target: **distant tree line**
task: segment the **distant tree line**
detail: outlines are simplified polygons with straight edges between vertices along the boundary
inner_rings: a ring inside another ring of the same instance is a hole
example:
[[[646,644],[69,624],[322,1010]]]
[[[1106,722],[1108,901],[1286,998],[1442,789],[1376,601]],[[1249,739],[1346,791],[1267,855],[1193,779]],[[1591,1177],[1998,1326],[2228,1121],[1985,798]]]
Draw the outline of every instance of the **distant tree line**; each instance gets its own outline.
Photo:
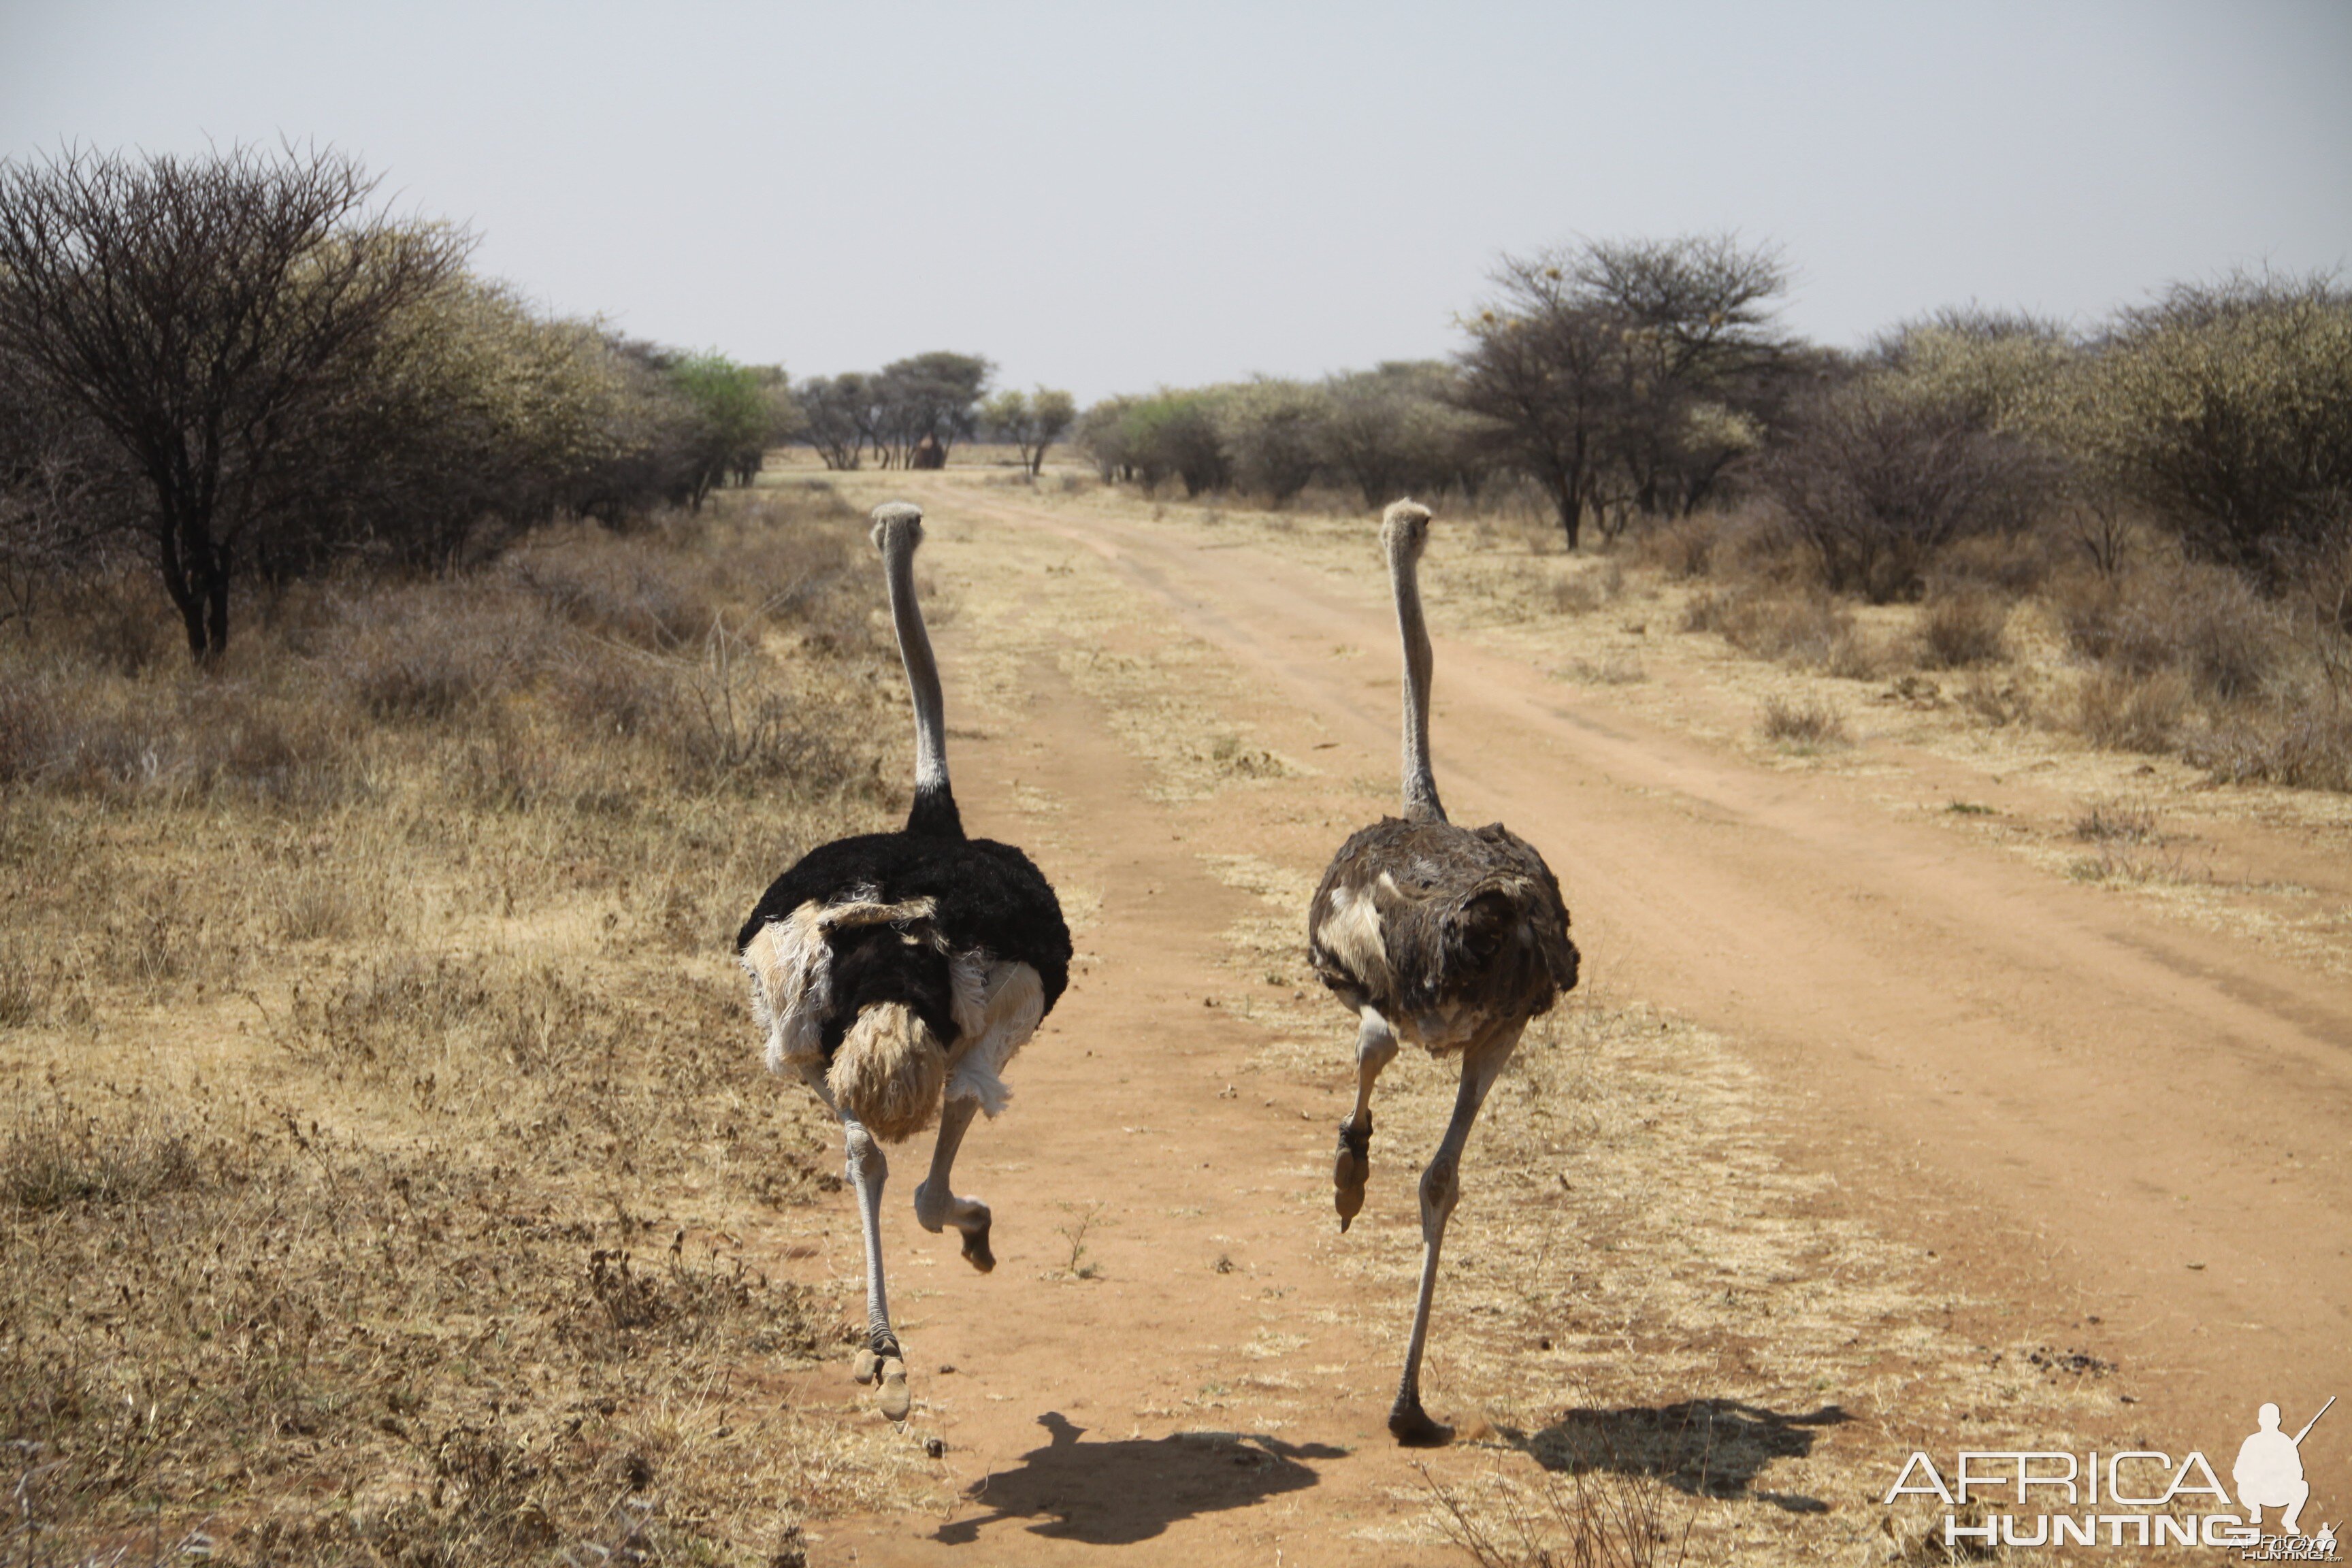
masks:
[[[1860,354],[1827,350],[1793,338],[1774,319],[1789,274],[1775,251],[1724,236],[1585,243],[1500,261],[1450,361],[1384,364],[1310,383],[1272,378],[1103,399],[1078,416],[1075,437],[1106,479],[1286,503],[1317,483],[1353,490],[1368,507],[1405,493],[1475,497],[1498,479],[1539,492],[1570,548],[1733,497],[1759,503],[1814,555],[1829,585],[1882,599],[1916,595],[1935,553],[1960,539],[2059,518],[2095,557],[2112,550],[2126,512],[2162,525],[2191,556],[2231,566],[2270,588],[2352,552],[2352,296],[2335,279],[2251,276],[2174,288],[2088,331],[1973,308],[1901,326]]]
[[[883,468],[943,466],[956,444],[979,437],[1013,444],[1032,476],[1041,468],[1045,453],[1066,431],[1076,417],[1076,404],[1068,393],[1040,387],[1032,395],[1011,389],[986,396],[994,366],[982,356],[935,351],[895,362],[874,373],[855,372],[804,381],[796,388],[802,436],[830,469],[859,469],[868,458]]]
[[[551,318],[467,269],[471,237],[446,226],[395,218],[370,205],[375,184],[352,157],[291,148],[175,158],[66,152],[51,159],[0,163],[0,616],[28,614],[44,584],[135,544],[155,569],[195,658],[209,661],[227,647],[237,584],[285,580],[352,557],[430,566],[554,515],[586,514],[617,522],[663,505],[699,506],[714,487],[755,474],[765,450],[798,428],[783,372],[621,339],[592,323]]]
[[[1356,489],[1369,506],[1406,491],[1473,495],[1501,476],[1538,486],[1572,547],[1591,523],[1612,538],[1636,518],[1681,514],[1706,500],[1734,461],[1757,450],[1786,417],[1790,393],[1819,367],[1822,357],[1773,329],[1769,304],[1785,288],[1785,270],[1772,253],[1718,237],[1589,245],[1501,262],[1493,300],[1463,323],[1468,342],[1451,362],[1392,363],[1311,383],[1272,379],[1108,399],[1081,416],[1077,438],[1106,477],[1182,485],[1188,495],[1233,488],[1282,504],[1318,482]]]

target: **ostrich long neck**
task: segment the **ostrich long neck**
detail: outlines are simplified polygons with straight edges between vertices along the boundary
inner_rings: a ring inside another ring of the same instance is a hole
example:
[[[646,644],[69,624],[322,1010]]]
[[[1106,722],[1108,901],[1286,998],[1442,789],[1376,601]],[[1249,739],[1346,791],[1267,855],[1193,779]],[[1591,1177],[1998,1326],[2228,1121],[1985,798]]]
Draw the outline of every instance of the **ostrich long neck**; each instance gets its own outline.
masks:
[[[917,734],[916,787],[906,831],[950,837],[964,837],[959,813],[953,798],[945,756],[942,698],[937,666],[918,601],[912,572],[913,546],[908,542],[891,550],[886,557],[887,591],[898,642],[908,678]]]
[[[1418,587],[1416,553],[1401,544],[1391,550],[1390,565],[1403,653],[1402,804],[1407,820],[1447,820],[1433,781],[1429,747],[1429,706],[1433,661]]]

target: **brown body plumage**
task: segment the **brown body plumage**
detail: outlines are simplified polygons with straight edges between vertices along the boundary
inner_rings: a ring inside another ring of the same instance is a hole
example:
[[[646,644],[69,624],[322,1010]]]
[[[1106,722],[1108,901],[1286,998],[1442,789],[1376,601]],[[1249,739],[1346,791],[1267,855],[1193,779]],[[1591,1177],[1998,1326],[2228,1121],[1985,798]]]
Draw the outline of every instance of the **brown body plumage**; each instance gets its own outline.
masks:
[[[1557,879],[1534,848],[1498,824],[1468,830],[1441,820],[1410,821],[1391,816],[1349,837],[1326,871],[1310,910],[1310,962],[1325,983],[1353,1013],[1371,1006],[1403,1037],[1439,1054],[1459,1050],[1493,1017],[1530,1018],[1549,1011],[1559,994],[1575,985],[1579,961]]]

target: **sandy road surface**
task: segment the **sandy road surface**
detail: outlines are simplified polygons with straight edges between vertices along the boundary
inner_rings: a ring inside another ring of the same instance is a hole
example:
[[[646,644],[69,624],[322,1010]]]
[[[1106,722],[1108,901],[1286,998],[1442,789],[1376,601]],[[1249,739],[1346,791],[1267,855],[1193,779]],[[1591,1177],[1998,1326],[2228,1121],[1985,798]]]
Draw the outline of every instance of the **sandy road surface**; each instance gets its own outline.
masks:
[[[1015,1069],[1016,1112],[975,1134],[958,1184],[996,1205],[1003,1265],[982,1280],[905,1218],[915,1151],[896,1162],[888,1242],[917,1377],[919,1430],[941,1435],[961,1500],[948,1514],[835,1523],[819,1560],[1052,1562],[1135,1545],[1208,1562],[1426,1561],[1423,1479],[1382,1434],[1394,1345],[1349,1326],[1407,1312],[1405,1294],[1339,1268],[1323,1184],[1349,1030],[1329,1008],[1328,1082],[1246,1072],[1266,1027],[1236,1010],[1226,932],[1252,900],[1213,873],[1217,857],[1253,856],[1311,875],[1343,831],[1379,808],[1330,781],[1393,776],[1397,700],[1391,617],[1369,531],[1360,571],[1346,576],[1190,525],[967,485],[951,477],[902,485],[933,508],[931,570],[971,605],[942,630],[951,732],[987,688],[991,717],[950,740],[960,794],[974,830],[1023,842],[1084,901],[1082,978]],[[1926,1253],[1981,1319],[2074,1329],[2127,1373],[2131,1401],[2074,1433],[2225,1459],[2264,1398],[2299,1408],[2352,1384],[2352,995],[2341,981],[2135,901],[2077,887],[1885,804],[1981,794],[1988,781],[1950,759],[1905,754],[1871,775],[1783,771],[1653,723],[1448,630],[1437,622],[1436,772],[1457,821],[1505,820],[1545,851],[1568,887],[1590,973],[1605,994],[1667,1008],[1725,1036],[1780,1097],[1774,1138],[1794,1164],[1825,1173],[1895,1247]],[[1197,700],[1277,753],[1311,759],[1316,778],[1259,792],[1172,793],[1133,733],[1069,669],[1142,636],[1189,642],[1228,678]],[[2352,1509],[2352,1440],[2312,1445],[2308,1463],[2322,1518]],[[1216,1392],[1258,1373],[1281,1392],[1278,1430],[1213,1418]],[[1374,1222],[1406,1226],[1413,1145],[1376,1147]],[[1113,619],[1070,626],[1055,605],[1083,580]],[[1456,1448],[1432,1468],[1505,1463],[1507,1448]],[[854,1221],[843,1215],[831,1267],[855,1273]],[[2246,852],[2293,865],[2303,848],[2281,836]],[[1807,1536],[1801,1556],[1854,1541],[1832,1530]],[[842,1402],[828,1373],[798,1396]],[[1480,1202],[1475,1140],[1465,1210]],[[1864,1499],[1820,1500],[1852,1521]]]

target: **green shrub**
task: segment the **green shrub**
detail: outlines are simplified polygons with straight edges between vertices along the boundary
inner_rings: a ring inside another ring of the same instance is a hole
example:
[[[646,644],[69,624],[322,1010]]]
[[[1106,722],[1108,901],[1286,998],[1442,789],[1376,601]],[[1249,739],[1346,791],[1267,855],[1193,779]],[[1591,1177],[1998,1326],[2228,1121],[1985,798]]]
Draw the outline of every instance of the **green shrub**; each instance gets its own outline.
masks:
[[[2274,588],[2290,583],[2309,554],[2338,541],[2352,523],[2352,295],[2331,279],[2240,276],[2215,285],[2178,285],[2153,307],[2130,313],[2074,374],[2060,379],[2029,416],[2035,427],[2075,453],[2100,479],[2148,509],[2199,558],[2239,568]]]

